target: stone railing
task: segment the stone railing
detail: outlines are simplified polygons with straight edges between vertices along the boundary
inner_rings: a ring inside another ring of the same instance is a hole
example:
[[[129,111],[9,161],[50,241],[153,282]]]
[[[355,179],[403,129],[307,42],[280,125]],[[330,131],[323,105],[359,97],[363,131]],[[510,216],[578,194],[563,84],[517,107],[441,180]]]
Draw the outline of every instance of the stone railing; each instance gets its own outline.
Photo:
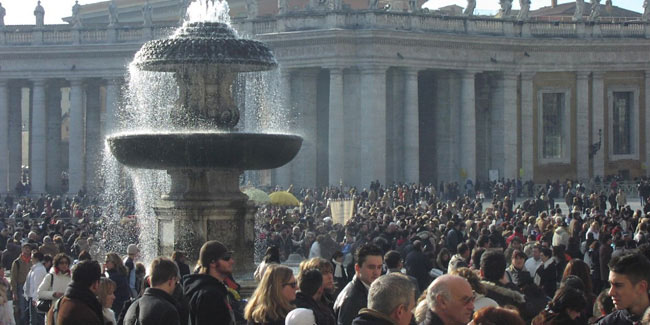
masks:
[[[43,28],[36,28],[33,26],[18,25],[10,26],[0,27],[0,46],[48,45],[67,45],[90,44],[115,43],[141,43],[148,40],[162,38],[168,36],[178,26],[156,26],[148,27],[138,26],[132,27],[122,26],[114,28],[112,27],[103,27],[73,28],[69,25],[47,25]]]
[[[638,197],[637,182],[631,181],[623,181],[621,182],[617,182],[617,188],[621,189],[625,192],[627,196],[629,201],[630,197]],[[603,192],[609,195],[610,186],[611,182],[600,182],[599,184],[595,184],[590,182],[584,184],[587,193],[591,193],[593,191],[598,193]],[[534,189],[535,194],[546,188],[546,184],[535,184]],[[561,195],[562,199],[566,193],[562,193]]]
[[[379,11],[305,12],[291,12],[285,15],[252,19],[234,19],[235,28],[244,34],[253,35],[294,31],[333,29],[373,29],[452,33],[459,34],[538,38],[650,38],[650,24],[642,21],[592,23],[584,22],[568,22],[564,21],[552,22],[539,21],[521,22],[510,19],[500,19],[485,17],[444,16],[422,13],[403,13]],[[119,26],[115,27],[97,26],[74,28],[69,25],[47,25],[41,29],[30,25],[13,25],[0,27],[0,46],[97,44],[106,43],[141,43],[148,40],[166,37],[178,26],[174,25],[145,27],[141,26]]]
[[[552,38],[650,38],[650,24],[642,21],[614,22],[581,22],[559,21],[554,22],[538,21],[523,22],[512,19],[499,19],[487,17],[444,16],[421,13],[410,14],[406,13],[374,11],[317,12],[291,12],[285,15],[269,17],[260,17],[253,19],[235,19],[234,23],[240,31],[253,34],[261,34],[307,30],[317,30],[337,28],[344,29],[381,29],[432,32],[502,36],[509,37]]]

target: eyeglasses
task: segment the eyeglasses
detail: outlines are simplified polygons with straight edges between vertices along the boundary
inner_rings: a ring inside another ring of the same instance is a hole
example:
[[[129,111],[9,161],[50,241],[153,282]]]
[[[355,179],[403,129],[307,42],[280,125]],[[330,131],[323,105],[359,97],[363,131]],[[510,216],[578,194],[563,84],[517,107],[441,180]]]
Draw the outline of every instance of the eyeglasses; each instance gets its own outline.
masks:
[[[291,288],[296,289],[297,289],[297,282],[292,282],[288,283],[283,283],[283,286],[291,286]]]
[[[466,305],[471,304],[473,304],[475,300],[477,295],[476,292],[473,292],[472,296],[468,296],[461,298],[462,303]]]
[[[229,261],[232,257],[233,252],[228,252],[224,254],[220,259],[224,261]]]

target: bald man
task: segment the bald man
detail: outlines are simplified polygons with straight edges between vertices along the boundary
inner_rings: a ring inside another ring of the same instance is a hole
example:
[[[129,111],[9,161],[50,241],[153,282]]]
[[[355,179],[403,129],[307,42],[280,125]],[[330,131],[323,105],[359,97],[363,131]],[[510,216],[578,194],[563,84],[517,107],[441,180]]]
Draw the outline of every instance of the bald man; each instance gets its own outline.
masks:
[[[442,275],[432,282],[427,289],[427,296],[426,296],[428,308],[424,324],[447,325],[462,325],[466,324],[471,320],[474,309],[474,295],[471,287],[469,283],[465,278],[455,275]]]

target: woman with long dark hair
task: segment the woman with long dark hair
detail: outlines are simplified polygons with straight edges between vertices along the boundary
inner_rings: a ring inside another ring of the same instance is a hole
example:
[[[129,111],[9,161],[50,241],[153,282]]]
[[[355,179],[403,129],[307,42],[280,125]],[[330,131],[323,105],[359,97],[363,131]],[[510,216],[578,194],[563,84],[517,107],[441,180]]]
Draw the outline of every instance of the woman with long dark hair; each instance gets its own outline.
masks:
[[[588,305],[584,297],[584,293],[579,290],[567,286],[563,286],[558,290],[553,299],[541,313],[534,318],[531,324],[534,325],[569,325],[580,324],[576,321],[580,316],[582,311]]]
[[[112,309],[116,315],[120,315],[124,302],[130,298],[130,290],[127,276],[128,272],[122,261],[118,255],[114,253],[108,253],[105,260],[104,269],[109,279],[115,283],[116,287],[114,291],[115,299],[112,305]]]

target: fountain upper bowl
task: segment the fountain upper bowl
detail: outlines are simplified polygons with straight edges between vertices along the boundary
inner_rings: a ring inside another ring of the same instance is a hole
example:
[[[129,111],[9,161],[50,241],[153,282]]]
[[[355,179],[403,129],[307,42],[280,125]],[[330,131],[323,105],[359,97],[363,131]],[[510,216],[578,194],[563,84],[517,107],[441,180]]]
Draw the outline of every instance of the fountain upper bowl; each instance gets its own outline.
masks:
[[[108,137],[107,141],[112,153],[119,162],[130,167],[150,169],[182,169],[199,168],[212,169],[216,168],[246,170],[260,170],[277,168],[286,164],[296,156],[302,144],[302,138],[296,135],[282,134],[197,132],[170,132],[168,133],[140,133],[120,134]]]

